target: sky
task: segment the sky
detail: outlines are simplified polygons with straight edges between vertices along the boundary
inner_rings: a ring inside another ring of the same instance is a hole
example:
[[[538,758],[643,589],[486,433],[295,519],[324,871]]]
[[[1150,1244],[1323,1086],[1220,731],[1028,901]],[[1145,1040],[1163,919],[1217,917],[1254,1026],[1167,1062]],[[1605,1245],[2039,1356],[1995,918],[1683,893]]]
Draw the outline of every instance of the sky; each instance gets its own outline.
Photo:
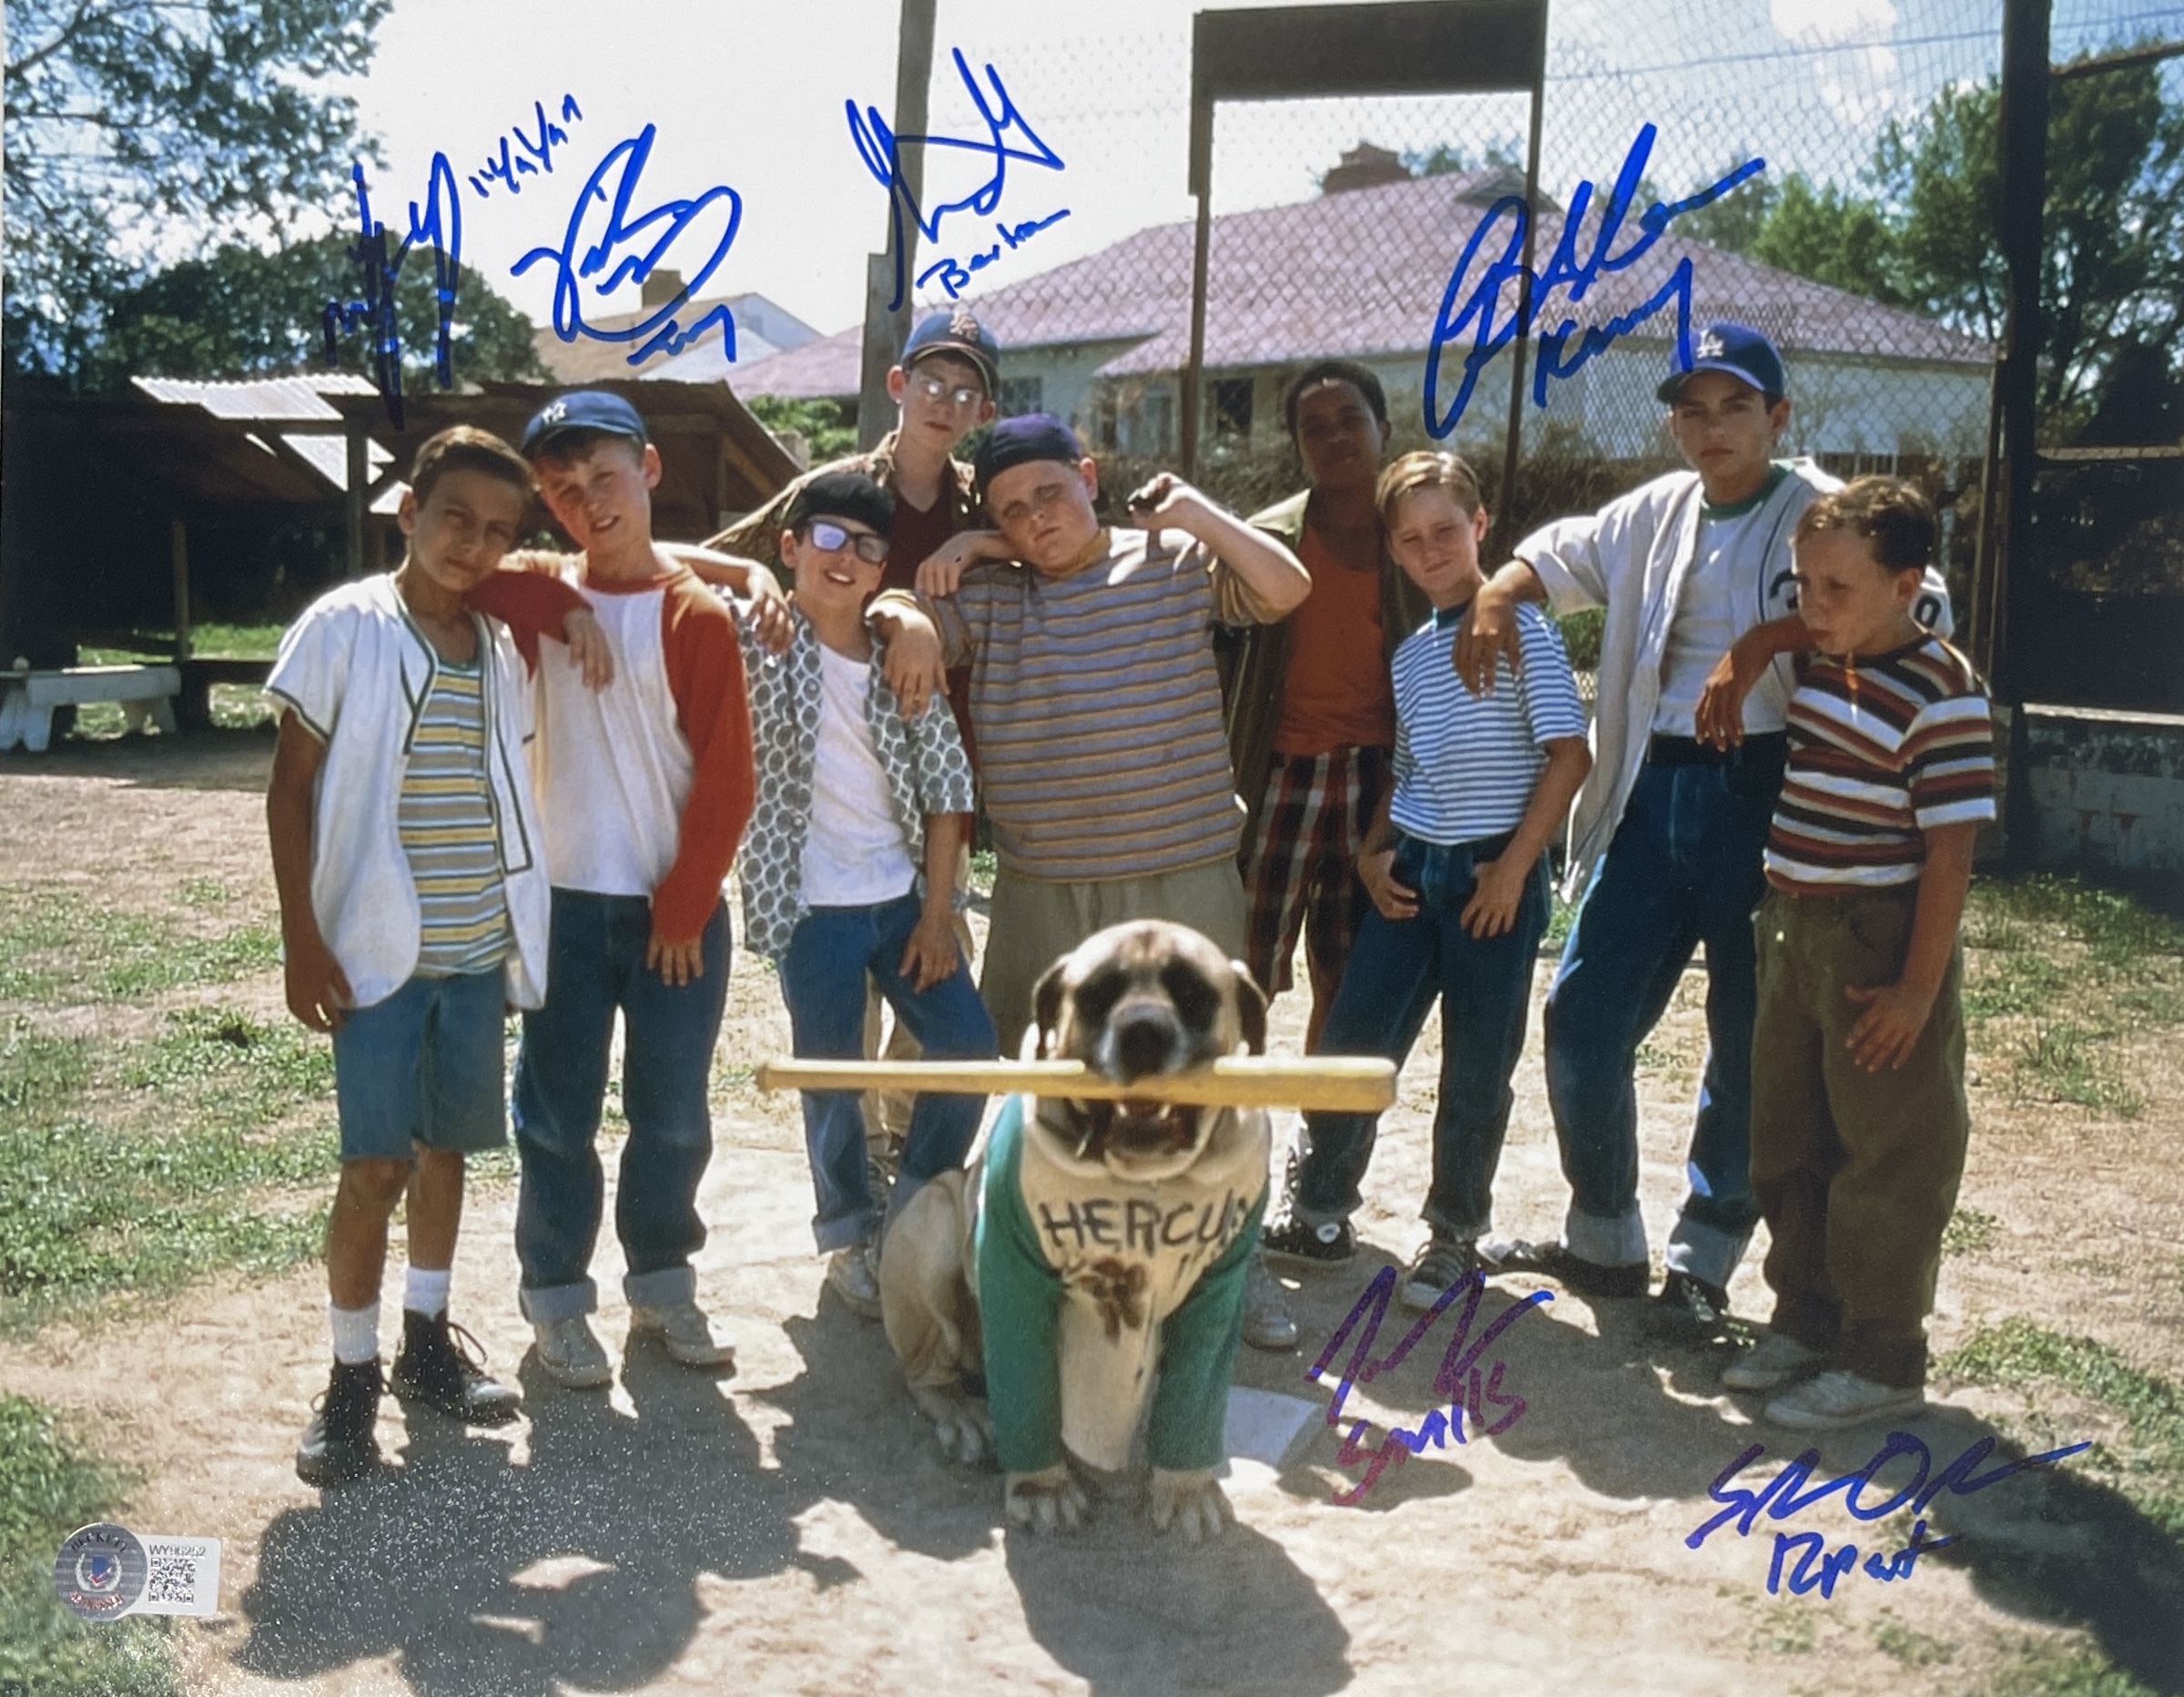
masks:
[[[700,202],[662,263],[691,274],[717,250],[735,207],[736,232],[701,293],[760,292],[826,332],[860,319],[868,256],[884,247],[890,202],[853,143],[845,103],[892,111],[897,5],[886,0],[396,0],[368,78],[351,89],[386,158],[368,174],[376,215],[397,229],[444,152],[460,185],[463,259],[540,322],[549,319],[572,208],[593,168],[655,127],[629,218],[675,198]],[[1945,82],[1983,79],[1998,63],[2000,0],[1557,0],[1552,9],[1543,182],[1561,195],[1580,178],[1611,181],[1641,124],[1659,126],[1651,169],[1663,187],[1681,193],[1748,152],[1823,178],[1854,176],[1887,118],[1913,117]],[[988,66],[1055,165],[1014,163],[995,213],[1012,229],[1068,213],[1001,250],[969,287],[999,286],[1101,248],[1136,229],[1192,216],[1184,182],[1190,20],[1202,0],[1113,0],[1065,9],[1011,0],[940,0],[930,127],[935,134],[986,133],[950,54],[958,48],[990,104]],[[1305,198],[1342,150],[1365,138],[1404,150],[1447,140],[1472,149],[1522,137],[1526,104],[1519,96],[1309,102],[1224,109],[1214,130],[1216,211]],[[2056,0],[2056,55],[2143,35],[2184,36],[2184,0]],[[469,182],[517,131],[538,137],[537,102],[567,135],[546,172]],[[921,264],[995,246],[994,218],[969,209],[945,218]],[[971,195],[991,171],[962,150],[930,158],[927,206]],[[629,287],[605,299],[579,288],[592,318],[636,302]],[[520,278],[510,268],[534,248],[548,251]],[[351,203],[327,208],[330,219],[353,220]]]

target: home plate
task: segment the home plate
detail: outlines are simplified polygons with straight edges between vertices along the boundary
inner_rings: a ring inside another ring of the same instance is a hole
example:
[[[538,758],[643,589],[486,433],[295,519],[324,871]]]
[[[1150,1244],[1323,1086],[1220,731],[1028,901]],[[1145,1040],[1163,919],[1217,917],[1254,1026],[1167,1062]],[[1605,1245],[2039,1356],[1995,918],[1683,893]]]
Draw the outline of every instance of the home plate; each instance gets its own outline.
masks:
[[[1259,1468],[1279,1473],[1307,1425],[1322,1414],[1321,1405],[1311,1400],[1246,1387],[1232,1386],[1229,1390],[1224,1433],[1224,1450],[1238,1482],[1254,1482]],[[1236,1468],[1235,1463],[1256,1463],[1256,1468]]]

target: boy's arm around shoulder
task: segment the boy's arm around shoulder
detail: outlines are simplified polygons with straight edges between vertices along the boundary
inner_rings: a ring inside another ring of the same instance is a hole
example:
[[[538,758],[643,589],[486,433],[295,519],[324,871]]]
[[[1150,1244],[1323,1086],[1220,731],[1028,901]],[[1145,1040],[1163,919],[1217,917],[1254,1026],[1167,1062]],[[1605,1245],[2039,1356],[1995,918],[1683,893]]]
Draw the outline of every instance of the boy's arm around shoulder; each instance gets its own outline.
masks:
[[[1311,578],[1293,550],[1277,533],[1247,523],[1170,473],[1161,473],[1129,498],[1130,518],[1152,530],[1166,525],[1183,530],[1204,548],[1213,576],[1216,618],[1228,625],[1278,622],[1304,603],[1311,592]]]
[[[672,584],[663,603],[664,650],[669,688],[695,766],[681,819],[676,859],[653,892],[653,947],[693,950],[721,898],[721,888],[754,806],[756,784],[747,685],[736,619],[724,604],[693,577]]]
[[[522,551],[504,555],[502,565],[465,594],[464,604],[474,612],[497,619],[506,625],[529,670],[536,671],[541,636],[564,641],[588,687],[603,689],[613,681],[614,665],[611,648],[588,603],[561,572],[565,557],[535,551]]]

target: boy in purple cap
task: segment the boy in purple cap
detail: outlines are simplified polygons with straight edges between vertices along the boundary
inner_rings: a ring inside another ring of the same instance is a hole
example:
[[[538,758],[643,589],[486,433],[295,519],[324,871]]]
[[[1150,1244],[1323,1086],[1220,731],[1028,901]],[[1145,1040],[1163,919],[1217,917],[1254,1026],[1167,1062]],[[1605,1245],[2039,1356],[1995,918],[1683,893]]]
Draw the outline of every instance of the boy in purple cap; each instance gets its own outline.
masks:
[[[1498,655],[1519,666],[1517,607],[1545,599],[1559,613],[1605,605],[1592,772],[1575,807],[1569,879],[1585,891],[1546,1003],[1547,1088],[1571,1197],[1559,1243],[1481,1245],[1482,1257],[1508,1270],[1543,1272],[1590,1296],[1637,1297],[1649,1286],[1648,1240],[1639,1205],[1635,1058],[1700,943],[1706,949],[1709,1046],[1689,1154],[1690,1190],[1666,1244],[1658,1316],[1685,1336],[1712,1339],[1727,1313],[1727,1286],[1758,1218],[1749,1174],[1752,1032],[1757,997],[1752,915],[1763,889],[1762,854],[1786,755],[1785,709],[1795,681],[1775,655],[1797,641],[1789,540],[1807,505],[1842,485],[1807,459],[1775,461],[1772,450],[1791,415],[1782,360],[1765,336],[1740,323],[1714,322],[1697,341],[1695,361],[1660,386],[1669,432],[1690,469],[1655,479],[1592,515],[1559,520],[1529,535],[1477,595],[1453,661],[1473,694],[1490,689]],[[1930,567],[1918,602],[1921,622],[1945,634],[1952,627],[1945,583]],[[1733,666],[1723,655],[1755,626],[1773,622],[1769,638],[1738,647],[1749,693],[1724,712]]]

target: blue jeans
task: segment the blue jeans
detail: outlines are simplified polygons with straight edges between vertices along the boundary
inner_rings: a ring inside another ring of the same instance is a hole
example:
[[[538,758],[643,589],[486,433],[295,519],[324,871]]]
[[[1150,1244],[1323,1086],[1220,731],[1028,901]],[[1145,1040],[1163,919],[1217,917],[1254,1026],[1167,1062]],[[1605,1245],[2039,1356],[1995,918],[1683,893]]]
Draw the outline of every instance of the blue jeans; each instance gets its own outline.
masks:
[[[919,918],[921,902],[914,894],[871,906],[814,908],[798,922],[778,967],[782,991],[792,1024],[794,1052],[800,1059],[861,1059],[868,972],[929,1060],[995,1058],[996,1032],[966,965],[920,992],[899,970],[905,947]],[[821,1253],[870,1240],[879,1219],[869,1185],[864,1121],[859,1092],[801,1092],[808,1150],[818,1203],[812,1226]],[[940,1173],[960,1165],[976,1133],[984,1097],[925,1092],[916,1097],[889,1214],[894,1218],[915,1190]]]
[[[660,1306],[695,1296],[693,1257],[707,1237],[695,1199],[713,1146],[706,1090],[730,973],[730,939],[725,904],[717,907],[701,934],[702,975],[683,986],[670,986],[644,962],[651,930],[650,899],[554,889],[552,893],[548,990],[543,1006],[524,1014],[512,1103],[521,1175],[515,1238],[522,1272],[521,1306],[526,1317],[540,1324],[593,1311],[597,1291],[588,1271],[603,1214],[604,1177],[596,1149],[616,1011],[624,1025],[623,1103],[629,1127],[617,1181],[615,1224],[628,1264],[624,1294],[632,1304]]]
[[[332,1033],[341,1159],[412,1159],[413,1144],[463,1153],[503,1147],[507,1139],[504,1097],[505,973],[497,966],[485,972],[441,976],[414,975],[379,1003],[349,1011]]]
[[[1399,833],[1391,875],[1419,895],[1416,917],[1396,921],[1371,909],[1358,933],[1318,1048],[1320,1053],[1407,1059],[1437,995],[1442,1003],[1443,1056],[1434,1129],[1432,1181],[1422,1215],[1439,1233],[1468,1242],[1485,1235],[1490,1223],[1492,1185],[1513,1101],[1510,1081],[1523,1046],[1538,944],[1549,918],[1549,890],[1544,856],[1528,877],[1513,926],[1500,936],[1476,939],[1458,920],[1474,889],[1478,862],[1496,858],[1507,845],[1507,837],[1450,847],[1436,846]],[[1306,1148],[1296,1176],[1293,1204],[1296,1215],[1315,1226],[1346,1218],[1360,1204],[1359,1187],[1374,1147],[1378,1116],[1315,1113],[1305,1115]]]
[[[1753,913],[1763,891],[1762,854],[1782,777],[1782,741],[1747,744],[1729,764],[1647,765],[1641,768],[1617,832],[1586,890],[1547,1001],[1545,1017],[1546,1080],[1565,1174],[1573,1193],[1564,1238],[1572,1253],[1600,1265],[1625,1265],[1646,1260],[1647,1241],[1637,1199],[1639,1161],[1634,1070],[1637,1047],[1660,1020],[1696,947],[1705,946],[1709,1044],[1689,1153],[1689,1191],[1664,1254],[1668,1266],[1725,1287],[1758,1218],[1749,1176],[1752,1031],[1757,1002]]]

